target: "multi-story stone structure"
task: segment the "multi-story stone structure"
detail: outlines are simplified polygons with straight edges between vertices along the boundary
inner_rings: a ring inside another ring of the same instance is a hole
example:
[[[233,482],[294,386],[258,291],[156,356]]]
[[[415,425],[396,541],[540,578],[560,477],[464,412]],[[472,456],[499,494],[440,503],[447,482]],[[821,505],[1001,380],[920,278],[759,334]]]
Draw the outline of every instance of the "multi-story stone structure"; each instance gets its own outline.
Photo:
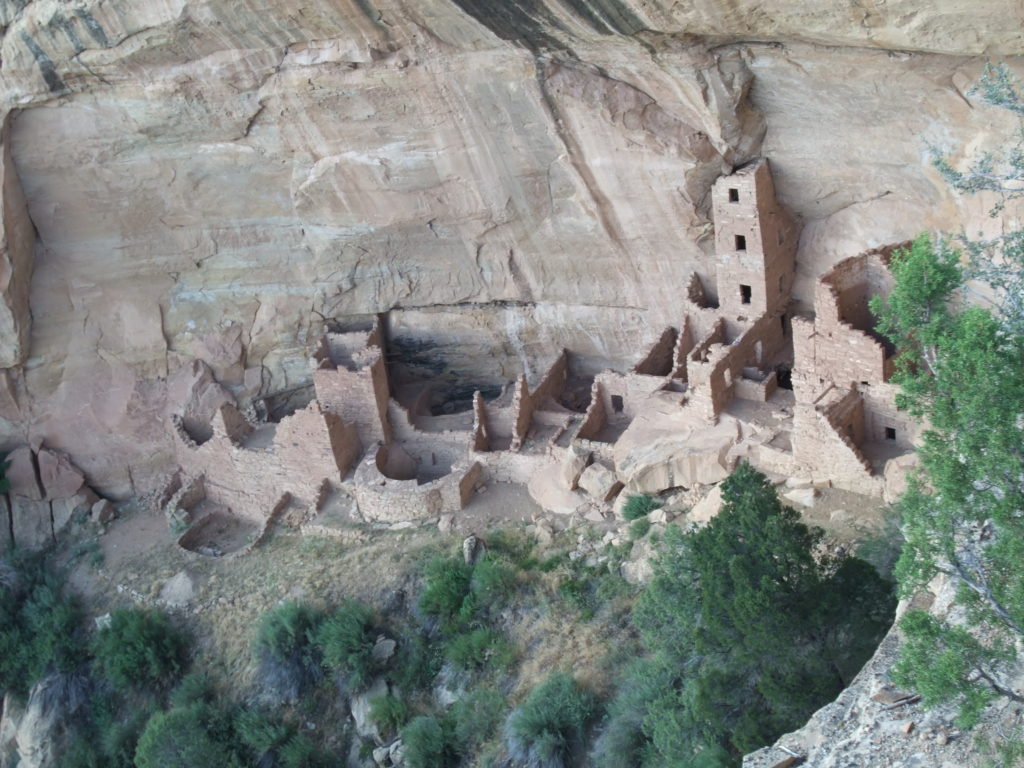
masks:
[[[815,290],[815,316],[791,316],[790,301],[800,227],[777,201],[767,160],[758,160],[717,181],[712,190],[716,254],[711,272],[690,275],[678,327],[667,328],[631,370],[601,372],[593,382],[589,407],[580,415],[561,404],[571,370],[570,352],[563,352],[533,389],[523,375],[490,403],[477,393],[470,412],[433,416],[417,405],[423,398],[397,402],[389,386],[384,325],[325,335],[311,362],[315,401],[275,424],[251,424],[229,403],[218,410],[209,440],[198,445],[177,420],[174,434],[184,474],[201,479],[208,498],[241,514],[259,517],[290,499],[314,514],[335,490],[350,495],[364,518],[392,522],[458,512],[482,481],[501,480],[526,483],[541,505],[565,510],[586,500],[579,486],[588,490],[591,503],[607,503],[621,487],[649,491],[720,481],[741,457],[771,472],[812,476],[861,493],[880,495],[887,461],[912,449],[913,424],[895,408],[892,350],[874,333],[868,298],[889,291],[888,250],[869,252],[842,262],[821,278]]]

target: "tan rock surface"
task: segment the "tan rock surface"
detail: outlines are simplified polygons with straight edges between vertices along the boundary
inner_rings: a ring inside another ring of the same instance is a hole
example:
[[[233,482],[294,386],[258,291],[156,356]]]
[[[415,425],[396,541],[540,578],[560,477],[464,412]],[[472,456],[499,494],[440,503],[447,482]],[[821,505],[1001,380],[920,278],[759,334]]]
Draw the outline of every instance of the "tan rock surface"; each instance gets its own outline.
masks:
[[[969,56],[1021,53],[1017,3],[1006,0],[864,3],[799,1],[766,12],[760,2],[597,0],[583,4],[554,0],[509,6],[481,0],[275,1],[30,0],[0,9],[0,91],[5,119],[0,286],[1,448],[29,441],[66,451],[98,490],[113,497],[148,488],[166,468],[172,454],[162,422],[169,403],[165,378],[197,357],[241,400],[309,383],[308,356],[323,318],[388,310],[396,346],[431,372],[497,386],[569,348],[581,373],[627,364],[676,317],[692,269],[711,275],[707,190],[722,169],[760,153],[771,157],[781,199],[804,220],[797,299],[808,305],[812,278],[843,257],[932,228],[977,228],[985,208],[960,205],[929,166],[924,140],[956,153],[998,142],[1011,125],[963,95],[982,64]],[[19,180],[32,221],[18,213]]]

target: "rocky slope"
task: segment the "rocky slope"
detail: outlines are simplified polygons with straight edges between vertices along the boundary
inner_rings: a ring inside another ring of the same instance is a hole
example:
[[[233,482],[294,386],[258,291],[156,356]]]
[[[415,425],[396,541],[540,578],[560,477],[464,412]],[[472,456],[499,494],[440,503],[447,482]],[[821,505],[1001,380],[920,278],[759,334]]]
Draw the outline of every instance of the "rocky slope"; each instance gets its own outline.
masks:
[[[300,386],[309,379],[307,355],[324,319],[386,311],[397,346],[426,370],[468,383],[499,385],[523,369],[532,375],[565,346],[582,374],[625,362],[677,317],[678,298],[693,270],[711,276],[707,188],[723,170],[760,154],[770,157],[781,197],[804,221],[797,296],[807,303],[811,279],[843,257],[932,228],[975,227],[985,219],[981,202],[964,208],[928,166],[927,143],[952,152],[989,145],[1012,128],[1000,115],[964,96],[985,58],[1024,50],[1017,3],[1004,0],[921,4],[910,0],[795,2],[769,12],[755,0],[518,0],[6,0],[0,3],[4,242],[0,310],[0,447],[40,443],[67,451],[99,491],[119,496],[147,486],[169,458],[163,422],[169,376],[194,357],[208,361],[218,379],[246,398]]]

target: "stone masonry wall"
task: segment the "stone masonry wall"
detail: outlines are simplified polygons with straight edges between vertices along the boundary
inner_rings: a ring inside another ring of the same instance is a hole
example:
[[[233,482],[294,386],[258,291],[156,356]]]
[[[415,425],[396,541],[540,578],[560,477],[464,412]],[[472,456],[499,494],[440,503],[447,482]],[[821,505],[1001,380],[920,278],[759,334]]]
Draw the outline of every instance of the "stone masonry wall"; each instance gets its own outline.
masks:
[[[272,505],[285,493],[289,493],[302,503],[314,504],[324,480],[338,483],[360,449],[356,430],[345,425],[337,415],[322,412],[315,402],[284,419],[277,426],[272,440],[266,448],[249,449],[241,446],[227,433],[219,431],[202,445],[196,446],[180,426],[174,430],[178,463],[187,475],[204,477],[207,498],[226,506],[239,515],[258,521],[264,519]]]

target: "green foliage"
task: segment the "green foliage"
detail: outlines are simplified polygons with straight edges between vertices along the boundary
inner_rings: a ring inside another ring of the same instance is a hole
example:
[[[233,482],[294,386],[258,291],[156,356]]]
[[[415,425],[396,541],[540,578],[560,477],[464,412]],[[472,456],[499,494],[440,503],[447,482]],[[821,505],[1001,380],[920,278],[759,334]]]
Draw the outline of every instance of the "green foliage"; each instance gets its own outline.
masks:
[[[471,617],[476,607],[476,600],[470,588],[474,568],[458,557],[442,558],[438,557],[428,562],[425,571],[425,584],[418,603],[419,609],[424,615],[438,619],[443,632],[454,632]]]
[[[388,693],[370,698],[369,703],[370,707],[369,716],[370,720],[381,730],[382,734],[395,734],[408,718],[408,706],[405,701]]]
[[[198,766],[222,766],[226,768],[242,768],[243,763],[226,739],[220,728],[222,724],[212,709],[201,704],[154,714],[147,723],[136,748],[135,761],[137,768],[194,768]]]
[[[170,698],[171,705],[175,707],[184,707],[197,703],[207,703],[212,701],[214,697],[213,680],[204,672],[195,672],[184,676],[172,692]]]
[[[278,753],[280,768],[327,768],[328,764],[333,764],[309,738],[302,734],[295,734],[281,747]]]
[[[893,507],[887,507],[882,510],[882,520],[878,528],[867,532],[857,545],[855,553],[857,557],[869,563],[886,579],[893,579],[894,569],[905,541],[902,531],[899,511]]]
[[[347,688],[354,691],[363,690],[370,682],[376,666],[372,655],[376,634],[373,629],[373,615],[371,610],[360,603],[349,601],[339,606],[323,620],[315,632],[315,642],[326,666],[344,678]]]
[[[157,610],[129,608],[113,611],[109,625],[98,632],[92,645],[97,669],[118,688],[163,686],[174,681],[183,669],[188,648],[188,640],[170,621],[166,614]]]
[[[294,702],[308,685],[320,679],[322,670],[318,649],[314,641],[323,618],[321,613],[310,606],[296,601],[288,601],[265,613],[261,619],[253,645],[260,663],[262,679],[265,685],[287,701]]]
[[[450,715],[453,725],[453,736],[461,752],[469,753],[473,747],[489,738],[494,732],[501,719],[505,706],[505,698],[499,692],[492,689],[483,688],[472,691],[452,705]]]
[[[516,571],[489,553],[477,563],[473,569],[470,584],[470,589],[476,605],[493,607],[502,605],[506,602],[516,582]]]
[[[63,579],[50,568],[41,556],[18,554],[13,557],[4,583],[0,583],[0,690],[23,695],[49,671],[70,672],[84,660],[85,650],[81,632],[81,611],[76,598],[63,594]]]
[[[401,731],[406,763],[412,768],[446,768],[457,764],[458,758],[450,725],[447,719],[439,719],[430,715],[413,718]]]
[[[323,618],[321,614],[309,605],[295,601],[288,601],[263,614],[254,643],[257,650],[280,661],[287,661],[297,656],[307,655],[314,636]]]
[[[75,717],[70,729],[70,739],[66,753],[61,756],[61,765],[77,768],[134,768],[136,745],[150,715],[150,710],[145,706],[139,706],[137,701],[126,713],[122,702],[114,695],[99,693],[93,697],[86,717]]]
[[[399,637],[398,648],[390,677],[403,691],[411,692],[428,689],[444,663],[443,650],[440,646],[432,643],[424,636],[410,632]]]
[[[894,668],[894,680],[901,685],[914,686],[920,694],[926,707],[952,701],[960,705],[959,723],[966,728],[976,724],[983,707],[997,694],[991,686],[975,684],[974,678],[997,658],[1008,659],[1011,655],[1008,647],[994,648],[984,645],[962,627],[945,627],[934,617],[923,611],[908,611],[900,622],[905,641],[898,661]]]
[[[630,495],[623,506],[622,513],[626,521],[633,521],[645,516],[663,506],[662,502],[658,500],[649,494]]]
[[[649,531],[651,527],[651,521],[646,517],[642,517],[633,521],[629,527],[629,533],[631,538],[635,540],[642,539]]]
[[[469,565],[460,557],[435,558],[428,563],[425,570],[425,581],[418,605],[420,612],[424,615],[438,620],[442,634],[451,637],[469,632],[473,626],[494,614],[507,602],[516,582],[516,571],[499,557],[489,552],[474,565]]]
[[[943,243],[921,236],[910,250],[893,256],[895,287],[887,302],[875,300],[871,306],[880,320],[879,327],[899,348],[895,381],[901,386],[900,404],[927,423],[918,452],[921,470],[899,502],[906,542],[894,570],[902,593],[909,596],[942,572],[957,586],[957,601],[967,609],[967,630],[949,623],[907,615],[908,638],[899,666],[904,682],[918,686],[928,703],[958,700],[964,721],[976,720],[980,706],[994,694],[1012,694],[1004,680],[1015,655],[1009,650],[1024,631],[1024,520],[1019,513],[1024,506],[1024,420],[1024,377],[1024,327],[1006,302],[992,311],[975,306],[955,312],[951,300],[964,279],[978,276],[976,270],[958,268],[958,256]],[[937,650],[933,657],[923,650],[927,641]]]
[[[515,656],[514,649],[501,633],[486,627],[481,627],[451,638],[445,649],[446,657],[458,668],[468,670],[488,668],[500,670],[508,667],[513,663]]]
[[[258,761],[280,747],[288,740],[289,730],[284,724],[272,721],[264,713],[254,710],[242,710],[234,717],[234,728],[238,742]]]
[[[513,711],[506,722],[505,731],[506,746],[513,759],[528,768],[560,768],[571,764],[571,756],[582,744],[585,728],[596,712],[596,700],[590,692],[580,687],[570,675],[556,672],[533,690],[523,704]]]
[[[655,573],[639,599],[633,617],[648,655],[634,666],[613,704],[601,744],[608,757],[599,757],[600,765],[697,766],[735,765],[741,755],[802,724],[811,712],[835,696],[869,656],[888,625],[894,605],[891,588],[870,565],[855,558],[820,558],[821,531],[803,525],[795,511],[781,505],[767,479],[744,463],[723,484],[723,510],[704,528],[688,534],[671,525],[653,564]]]

